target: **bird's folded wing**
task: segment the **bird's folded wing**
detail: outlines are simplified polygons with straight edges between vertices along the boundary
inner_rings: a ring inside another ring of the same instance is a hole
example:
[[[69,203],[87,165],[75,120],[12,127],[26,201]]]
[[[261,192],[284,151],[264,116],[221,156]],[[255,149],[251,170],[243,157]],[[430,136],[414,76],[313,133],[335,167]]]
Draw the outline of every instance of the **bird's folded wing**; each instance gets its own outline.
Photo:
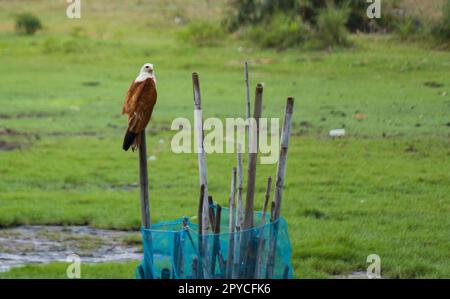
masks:
[[[145,82],[146,81],[141,81],[143,82],[133,82],[130,87],[127,93],[124,104],[122,110],[122,114],[126,114],[131,117],[134,113],[136,109],[137,102],[144,88]]]
[[[125,108],[124,107],[125,113],[129,115],[128,130],[132,132],[138,133],[145,129],[151,117],[153,110],[155,104],[157,99],[157,94],[154,81],[150,78],[142,82],[134,83],[136,84],[140,84],[135,87],[131,86],[130,89],[134,88],[134,93],[130,95],[129,100],[127,99],[124,106],[127,104],[127,100],[131,104]]]

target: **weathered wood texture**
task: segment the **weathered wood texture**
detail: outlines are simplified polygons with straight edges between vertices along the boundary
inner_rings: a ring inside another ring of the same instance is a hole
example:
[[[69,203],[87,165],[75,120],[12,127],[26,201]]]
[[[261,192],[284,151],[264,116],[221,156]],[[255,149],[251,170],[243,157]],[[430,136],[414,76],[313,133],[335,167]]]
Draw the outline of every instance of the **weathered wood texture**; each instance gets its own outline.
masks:
[[[290,139],[291,123],[294,105],[294,99],[290,96],[287,100],[281,141],[279,157],[277,168],[277,175],[272,210],[271,221],[275,222],[271,230],[271,236],[269,244],[269,250],[266,271],[266,278],[272,278],[274,273],[276,254],[276,249],[279,223],[277,221],[281,214],[282,192],[283,192],[287,161],[289,140]]]
[[[250,92],[249,75],[248,62],[245,62],[244,67],[244,75],[246,91],[246,114],[247,126],[246,124],[247,132],[247,137],[249,141],[250,139],[250,128],[249,123],[251,107],[250,100]],[[250,147],[248,144],[247,149],[248,149],[247,152],[249,152]]]
[[[290,139],[291,125],[294,103],[294,98],[288,97],[286,105],[285,116],[282,134],[277,172],[275,191],[274,197],[275,207],[275,219],[279,218],[281,212],[282,194],[284,186],[284,182],[285,178],[287,161],[289,140]]]
[[[200,185],[204,185],[204,199],[202,216],[202,232],[207,233],[209,226],[209,214],[208,195],[207,172],[205,154],[203,141],[204,139],[203,124],[201,102],[201,96],[200,89],[199,76],[195,71],[192,75],[193,87],[194,98],[195,116],[195,127],[197,139],[198,160],[199,174]]]
[[[202,280],[203,276],[203,271],[204,263],[203,261],[205,253],[204,251],[203,232],[202,228],[203,216],[202,218],[203,213],[204,199],[205,186],[201,184],[199,197],[198,212],[198,259],[197,278]]]
[[[227,279],[232,277],[233,261],[234,254],[235,238],[234,240],[235,235],[236,211],[235,199],[236,189],[236,175],[237,171],[236,167],[233,167],[232,172],[231,182],[231,186],[229,202],[229,234],[228,253],[226,271],[227,271],[226,275]]]
[[[150,228],[151,222],[150,212],[149,197],[148,172],[147,163],[147,159],[146,140],[145,129],[141,134],[141,144],[139,148],[139,165],[140,187],[140,192],[141,212],[142,226],[147,229]]]
[[[248,165],[247,188],[246,201],[244,221],[244,229],[250,228],[254,226],[253,214],[254,212],[254,195],[255,191],[256,169],[258,151],[259,135],[259,121],[261,116],[262,110],[263,86],[259,83],[256,88],[255,101],[253,117],[255,120],[256,130],[252,130],[252,134],[256,132],[256,136],[251,136],[251,140],[250,143],[254,145],[249,146],[255,150],[248,153]]]
[[[265,225],[266,223],[266,215],[267,213],[270,196],[271,187],[272,181],[272,179],[269,175],[267,182],[265,197],[263,209],[263,213],[260,224],[261,228],[259,232],[258,240],[257,257],[257,261],[255,273],[255,279],[261,278],[265,278],[263,276],[263,271],[262,271],[264,263],[263,258],[264,254],[263,253],[264,248],[267,242],[264,235],[264,231],[267,229]]]

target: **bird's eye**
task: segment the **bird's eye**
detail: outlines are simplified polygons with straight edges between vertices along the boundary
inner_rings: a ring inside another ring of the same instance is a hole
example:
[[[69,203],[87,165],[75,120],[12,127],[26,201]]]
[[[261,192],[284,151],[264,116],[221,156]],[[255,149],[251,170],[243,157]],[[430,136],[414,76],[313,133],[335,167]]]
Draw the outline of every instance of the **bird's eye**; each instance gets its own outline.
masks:
[[[150,66],[146,66],[147,70],[149,67]]]

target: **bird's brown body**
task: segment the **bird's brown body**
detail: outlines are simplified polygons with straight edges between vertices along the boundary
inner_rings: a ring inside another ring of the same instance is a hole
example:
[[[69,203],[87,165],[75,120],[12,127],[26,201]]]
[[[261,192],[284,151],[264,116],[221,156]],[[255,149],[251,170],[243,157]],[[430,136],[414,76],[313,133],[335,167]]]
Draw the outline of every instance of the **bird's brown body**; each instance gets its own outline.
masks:
[[[155,81],[151,78],[148,78],[142,81],[134,81],[131,85],[126,96],[125,102],[122,109],[122,114],[128,115],[128,128],[124,140],[123,149],[127,151],[131,145],[133,151],[139,147],[140,143],[140,134],[145,129],[151,118],[154,106],[157,100],[157,94]]]

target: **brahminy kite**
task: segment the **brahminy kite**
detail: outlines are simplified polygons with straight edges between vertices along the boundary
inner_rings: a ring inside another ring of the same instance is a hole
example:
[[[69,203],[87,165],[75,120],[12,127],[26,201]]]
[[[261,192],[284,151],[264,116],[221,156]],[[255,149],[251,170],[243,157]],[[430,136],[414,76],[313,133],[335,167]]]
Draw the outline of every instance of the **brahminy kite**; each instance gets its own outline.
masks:
[[[145,129],[150,120],[154,106],[157,100],[156,81],[153,65],[154,64],[146,63],[141,69],[138,77],[134,80],[129,89],[126,96],[125,102],[122,109],[122,114],[126,114],[128,117],[128,128],[124,138],[123,149],[127,152],[131,146],[133,151],[139,148],[141,140],[141,134]]]

